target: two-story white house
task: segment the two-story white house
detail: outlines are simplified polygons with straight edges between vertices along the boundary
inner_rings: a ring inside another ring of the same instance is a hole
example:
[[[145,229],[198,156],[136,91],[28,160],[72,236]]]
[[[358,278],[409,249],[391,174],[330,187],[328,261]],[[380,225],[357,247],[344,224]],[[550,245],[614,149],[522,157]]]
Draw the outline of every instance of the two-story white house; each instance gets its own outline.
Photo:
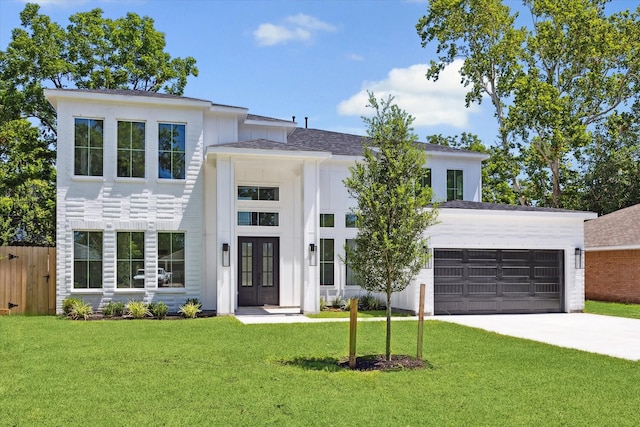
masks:
[[[357,233],[350,209],[353,205],[342,182],[351,166],[362,158],[362,136],[297,127],[294,122],[249,114],[246,108],[215,104],[205,100],[139,91],[52,89],[44,93],[57,112],[57,306],[60,313],[63,298],[72,296],[88,300],[97,309],[112,300],[165,301],[174,312],[188,298],[199,298],[205,310],[214,310],[219,314],[234,314],[238,307],[267,305],[299,308],[301,312],[319,312],[320,298],[347,297],[363,294],[344,259],[344,248]],[[409,288],[394,297],[395,307],[417,312],[419,304],[418,283],[426,283],[426,313],[508,313],[581,311],[584,304],[584,276],[582,267],[583,221],[596,214],[568,211],[481,203],[481,167],[484,154],[424,143],[435,199],[443,201],[439,213],[439,223],[428,230],[432,258]]]

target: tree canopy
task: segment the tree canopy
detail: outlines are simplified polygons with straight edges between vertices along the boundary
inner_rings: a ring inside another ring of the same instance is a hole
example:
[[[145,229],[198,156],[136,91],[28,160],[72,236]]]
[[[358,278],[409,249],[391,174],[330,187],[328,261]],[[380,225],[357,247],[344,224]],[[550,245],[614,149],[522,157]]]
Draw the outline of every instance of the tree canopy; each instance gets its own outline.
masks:
[[[633,12],[625,11],[606,15],[606,0],[526,0],[522,3],[529,12],[530,20],[527,25],[519,26],[524,19],[499,0],[430,0],[426,15],[420,19],[416,27],[424,45],[436,44],[437,59],[432,61],[426,78],[437,80],[444,67],[460,57],[464,60],[461,72],[462,81],[469,89],[466,98],[467,105],[489,99],[492,103],[499,130],[498,139],[511,187],[521,202],[554,207],[572,207],[574,190],[564,195],[565,186],[572,186],[579,171],[574,161],[584,147],[593,143],[593,130],[615,112],[628,107],[638,95],[640,76],[640,7]]]
[[[425,264],[427,253],[427,241],[425,234],[427,227],[435,222],[437,215],[436,208],[428,208],[432,198],[431,187],[422,184],[421,178],[426,176],[426,151],[415,142],[417,138],[411,127],[414,118],[392,103],[393,98],[379,101],[369,92],[369,105],[376,113],[371,117],[362,117],[366,124],[368,137],[364,144],[364,160],[350,167],[350,176],[343,181],[349,193],[358,203],[354,210],[358,231],[354,247],[345,246],[348,263],[353,269],[360,286],[371,292],[384,293],[386,297],[387,315],[386,358],[390,361],[391,319],[391,295],[406,288]]]
[[[198,76],[195,58],[172,58],[165,50],[165,35],[155,29],[153,19],[132,13],[117,19],[104,18],[100,9],[73,14],[69,19],[69,24],[65,29],[40,12],[38,4],[27,4],[20,15],[21,27],[14,29],[6,51],[0,51],[0,189],[0,245],[15,242],[50,245],[55,243],[55,169],[56,119],[55,110],[44,98],[44,88],[120,89],[154,91],[182,95],[189,76]]]

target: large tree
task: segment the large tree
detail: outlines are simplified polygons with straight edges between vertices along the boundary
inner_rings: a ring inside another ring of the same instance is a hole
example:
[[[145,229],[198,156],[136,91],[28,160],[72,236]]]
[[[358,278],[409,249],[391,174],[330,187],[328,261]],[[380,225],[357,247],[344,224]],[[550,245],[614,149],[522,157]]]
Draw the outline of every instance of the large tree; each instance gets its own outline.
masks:
[[[591,142],[591,130],[628,101],[637,96],[640,66],[640,6],[635,12],[605,13],[606,0],[526,0],[522,2],[529,11],[531,19],[526,27],[515,27],[520,17],[499,0],[430,0],[427,14],[419,21],[417,28],[425,46],[437,41],[437,60],[432,61],[427,78],[436,79],[445,66],[460,57],[465,61],[461,71],[463,83],[469,86],[466,103],[479,102],[487,95],[493,104],[499,127],[500,143],[506,158],[520,159],[523,163],[511,181],[522,202],[558,207],[564,206],[563,187],[574,178],[576,172],[572,160],[578,151]],[[527,178],[523,185],[517,179],[523,175]]]
[[[188,78],[198,74],[194,58],[172,58],[165,50],[165,38],[163,33],[155,29],[152,19],[131,13],[114,20],[103,17],[100,9],[74,14],[69,19],[70,23],[65,29],[41,13],[38,4],[27,4],[20,15],[21,27],[13,30],[11,40],[5,51],[0,51],[0,208],[3,214],[0,222],[0,245],[18,241],[33,244],[53,244],[55,240],[55,170],[56,112],[44,97],[43,88],[127,89],[182,94]]]
[[[412,117],[392,103],[392,98],[378,101],[370,92],[369,105],[374,111],[374,116],[362,118],[367,126],[368,138],[364,140],[364,160],[350,168],[350,175],[344,182],[349,194],[358,202],[355,211],[358,230],[354,248],[346,245],[347,259],[362,287],[371,292],[377,292],[386,294],[386,359],[390,361],[391,349],[391,299],[392,293],[401,291],[407,287],[425,263],[427,240],[425,234],[427,227],[435,222],[438,210],[428,207],[432,198],[432,189],[422,185],[422,179],[425,175],[426,154],[424,148],[420,147],[411,125],[413,121]]]

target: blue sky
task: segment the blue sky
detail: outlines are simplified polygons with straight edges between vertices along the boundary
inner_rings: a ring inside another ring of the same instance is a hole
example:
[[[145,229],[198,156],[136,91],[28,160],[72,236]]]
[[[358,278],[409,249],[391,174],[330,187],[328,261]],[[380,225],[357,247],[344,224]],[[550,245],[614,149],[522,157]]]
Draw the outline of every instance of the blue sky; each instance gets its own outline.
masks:
[[[366,90],[372,90],[379,98],[393,94],[397,104],[415,117],[414,128],[421,141],[431,134],[453,135],[468,132],[478,134],[485,144],[494,144],[497,127],[490,103],[486,101],[480,106],[465,108],[463,87],[454,64],[437,82],[428,82],[424,76],[427,62],[434,58],[434,50],[422,48],[414,26],[426,11],[426,1],[377,0],[272,1],[144,0],[38,0],[42,12],[62,26],[66,26],[70,15],[100,7],[105,17],[116,18],[131,12],[154,19],[156,29],[165,33],[167,52],[173,57],[193,56],[197,61],[200,76],[190,78],[184,95],[229,105],[247,107],[251,113],[284,119],[295,116],[299,126],[304,126],[304,116],[309,117],[309,127],[364,135],[365,128],[360,117],[370,111],[366,107]],[[20,25],[19,14],[26,2],[21,0],[0,0],[0,49],[4,50],[9,42],[12,29]],[[521,1],[507,1],[517,8]]]

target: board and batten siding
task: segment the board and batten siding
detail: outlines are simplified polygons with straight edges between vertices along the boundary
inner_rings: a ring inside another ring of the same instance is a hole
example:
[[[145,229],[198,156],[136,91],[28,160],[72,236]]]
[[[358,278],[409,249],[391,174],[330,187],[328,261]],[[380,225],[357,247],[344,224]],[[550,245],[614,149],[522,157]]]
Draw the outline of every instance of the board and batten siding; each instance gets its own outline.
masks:
[[[156,105],[107,103],[58,100],[58,120],[57,189],[57,312],[61,311],[63,298],[72,296],[84,299],[97,309],[112,300],[127,302],[131,299],[141,299],[147,302],[158,300],[165,301],[173,311],[188,298],[200,296],[202,279],[203,227],[202,223],[203,203],[202,165],[204,148],[203,133],[203,113],[200,107],[161,107]],[[161,231],[185,232],[185,288],[159,289],[152,279],[148,279],[144,289],[116,289],[116,237],[118,231],[145,231],[145,268],[154,271],[157,267],[157,233]],[[76,117],[104,119],[104,173],[102,177],[74,177],[74,121]],[[74,230],[103,231],[103,289],[73,289],[73,234]],[[145,122],[145,178],[116,178],[117,150],[117,124],[119,120]],[[184,180],[158,179],[158,123],[185,124],[186,171]]]

